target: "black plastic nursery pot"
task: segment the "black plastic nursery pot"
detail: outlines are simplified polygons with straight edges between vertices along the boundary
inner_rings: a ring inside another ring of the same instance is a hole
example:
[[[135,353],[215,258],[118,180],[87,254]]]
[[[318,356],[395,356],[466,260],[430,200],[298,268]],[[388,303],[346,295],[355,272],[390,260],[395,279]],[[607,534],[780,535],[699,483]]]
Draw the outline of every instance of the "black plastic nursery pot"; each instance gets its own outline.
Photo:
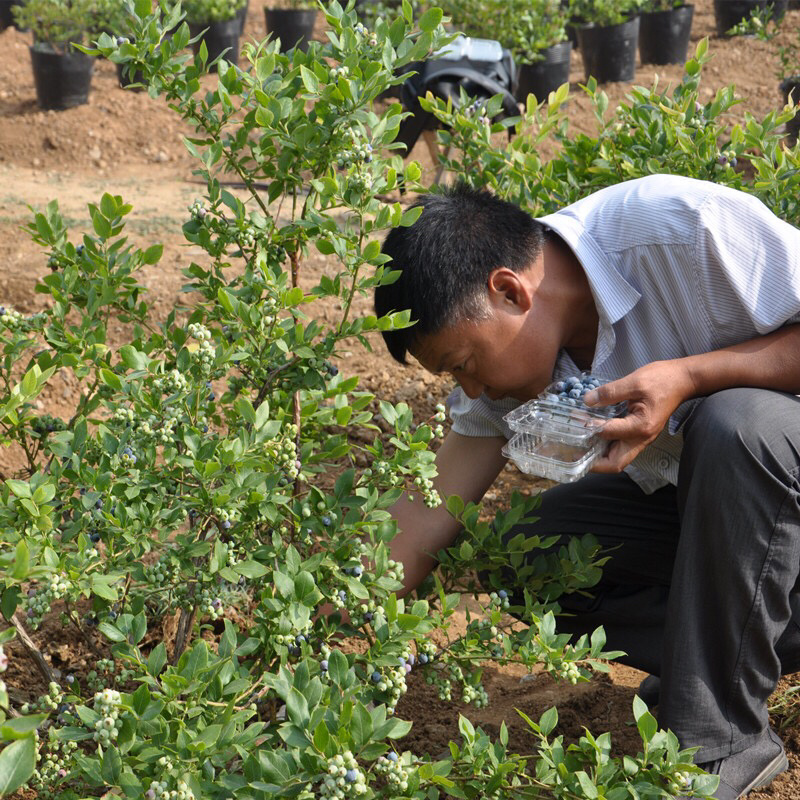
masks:
[[[755,10],[765,11],[769,0],[714,0],[714,12],[717,34],[721,36],[727,36],[727,31],[740,22],[749,18]]]
[[[267,34],[273,39],[280,39],[282,52],[286,52],[295,47],[306,51],[312,37],[318,14],[316,9],[279,9],[264,7]]]
[[[782,93],[784,105],[788,103],[791,98],[795,105],[800,106],[800,75],[796,75],[785,79],[780,84],[780,89]],[[785,123],[785,132],[795,143],[800,137],[800,111],[798,111],[793,118]]]
[[[627,21],[613,26],[584,26],[578,30],[579,47],[584,65],[585,78],[594,77],[598,83],[629,81],[633,79],[635,74],[640,18],[637,16]]]
[[[205,42],[208,53],[209,62],[224,54],[224,59],[233,64],[238,64],[239,36],[240,20],[235,17],[228,20],[209,22],[204,24],[190,23],[189,26],[192,39],[205,30],[201,38],[192,45],[193,51],[198,52],[201,42]],[[210,70],[216,72],[216,66]]]
[[[0,0],[0,30],[4,30],[13,26],[14,23],[12,11],[14,3],[14,0]]]
[[[83,53],[75,51],[59,52],[40,44],[30,46],[31,61],[38,105],[44,110],[65,110],[88,102],[94,60]]]
[[[267,34],[273,39],[280,38],[282,52],[286,52],[295,47],[306,51],[312,36],[317,17],[317,9],[279,9],[264,7]]]
[[[639,41],[639,55],[642,63],[659,64],[682,64],[686,62],[694,9],[694,5],[685,5],[664,11],[641,13],[640,18]]]
[[[239,22],[239,34],[240,38],[243,34],[248,10],[248,3],[244,3],[246,4],[236,12],[236,18]]]
[[[551,46],[540,52],[544,59],[532,64],[521,64],[518,70],[515,97],[519,102],[525,102],[529,94],[533,94],[539,102],[545,100],[550,93],[569,81],[570,61],[572,43],[568,40]]]

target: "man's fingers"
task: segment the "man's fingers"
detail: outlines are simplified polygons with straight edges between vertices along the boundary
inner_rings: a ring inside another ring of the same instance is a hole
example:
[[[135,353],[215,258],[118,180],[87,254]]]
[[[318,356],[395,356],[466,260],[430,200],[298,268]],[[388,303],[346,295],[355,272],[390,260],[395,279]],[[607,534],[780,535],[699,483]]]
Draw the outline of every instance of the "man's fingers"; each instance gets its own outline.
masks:
[[[605,406],[614,404],[625,398],[624,392],[625,390],[624,379],[620,379],[600,386],[586,393],[583,398],[584,403],[588,406]]]

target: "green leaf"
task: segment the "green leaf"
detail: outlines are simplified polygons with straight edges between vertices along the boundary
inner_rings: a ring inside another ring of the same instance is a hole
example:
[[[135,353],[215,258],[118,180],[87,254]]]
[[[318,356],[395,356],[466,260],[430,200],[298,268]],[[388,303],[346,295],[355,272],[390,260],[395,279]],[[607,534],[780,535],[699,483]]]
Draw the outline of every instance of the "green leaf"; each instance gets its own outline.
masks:
[[[126,640],[126,636],[115,626],[110,623],[103,621],[98,626],[98,630],[112,642],[122,642]]]
[[[11,572],[11,576],[14,580],[21,581],[27,576],[30,566],[29,549],[25,540],[20,540],[15,549],[14,563]]]
[[[419,26],[420,30],[430,33],[434,31],[437,26],[441,23],[443,17],[443,13],[442,9],[434,7],[425,12],[419,19]]]
[[[303,728],[307,727],[310,716],[308,705],[305,697],[293,685],[286,699],[286,705],[288,718],[297,725]]]
[[[161,641],[151,652],[147,661],[147,671],[151,676],[156,677],[164,667],[167,661],[166,645]]]
[[[48,714],[43,713],[39,714],[10,719],[7,719],[0,728],[0,736],[4,739],[22,739],[32,734],[47,718]]]
[[[36,747],[34,738],[31,736],[24,739],[14,741],[0,752],[0,798],[7,797],[18,789],[29,780],[34,770],[35,765]]]
[[[163,251],[163,244],[155,244],[145,250],[142,255],[143,262],[148,265],[154,265],[161,259]]]
[[[101,774],[105,782],[113,786],[117,786],[122,772],[122,761],[121,756],[117,748],[113,745],[109,745],[103,755],[103,759],[101,769]]]
[[[558,723],[558,712],[556,707],[552,707],[543,713],[539,721],[539,727],[542,733],[546,736],[552,732]]]
[[[319,81],[312,71],[302,64],[300,67],[300,72],[301,78],[305,87],[309,92],[316,93],[319,89]]]

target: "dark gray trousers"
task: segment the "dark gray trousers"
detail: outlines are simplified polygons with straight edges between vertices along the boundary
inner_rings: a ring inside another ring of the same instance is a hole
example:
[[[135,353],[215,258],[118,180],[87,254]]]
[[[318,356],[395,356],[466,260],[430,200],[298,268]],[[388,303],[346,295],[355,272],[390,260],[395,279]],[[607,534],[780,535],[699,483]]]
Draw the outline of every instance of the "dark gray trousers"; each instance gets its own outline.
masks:
[[[792,395],[755,389],[733,389],[714,394],[700,403],[683,427],[684,443],[677,488],[669,486],[646,496],[627,475],[589,475],[575,483],[559,485],[544,492],[539,520],[530,527],[531,534],[596,535],[611,557],[591,598],[568,594],[559,600],[566,614],[560,618],[559,630],[578,634],[604,626],[609,649],[623,649],[628,655],[620,661],[661,676],[659,723],[675,732],[684,747],[702,746],[696,758],[700,763],[721,758],[749,747],[768,724],[766,702],[782,673],[800,670],[800,400]]]

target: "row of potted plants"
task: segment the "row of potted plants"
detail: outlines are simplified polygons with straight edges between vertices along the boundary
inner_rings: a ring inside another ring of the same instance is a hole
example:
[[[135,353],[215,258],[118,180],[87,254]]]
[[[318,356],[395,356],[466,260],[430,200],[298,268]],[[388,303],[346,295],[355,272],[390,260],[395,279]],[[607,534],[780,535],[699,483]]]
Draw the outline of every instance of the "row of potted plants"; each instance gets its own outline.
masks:
[[[571,48],[580,48],[587,80],[591,75],[599,82],[632,80],[635,73],[637,50],[642,63],[663,64],[686,62],[694,8],[683,0],[442,0],[438,3],[452,19],[453,27],[470,36],[497,40],[510,50],[519,69],[518,94],[522,100],[529,92],[541,99],[568,79]],[[754,13],[780,21],[785,13],[788,0],[714,0],[717,30],[722,37],[746,31],[735,28]]]
[[[130,37],[129,12],[125,0],[0,0],[0,30],[11,25],[32,33],[31,59],[38,104],[45,109],[63,110],[88,102],[94,60],[78,50],[74,45],[85,45],[104,33],[123,38]],[[240,40],[247,10],[247,0],[184,0],[182,6],[192,39],[190,43],[196,52],[204,41],[210,60],[224,53],[228,61],[237,63]],[[317,11],[314,0],[285,0],[282,8],[264,7],[267,30],[274,38],[280,38],[286,50],[296,45],[304,48],[312,33]],[[119,81],[122,86],[132,83],[134,77],[124,73],[118,64]]]

